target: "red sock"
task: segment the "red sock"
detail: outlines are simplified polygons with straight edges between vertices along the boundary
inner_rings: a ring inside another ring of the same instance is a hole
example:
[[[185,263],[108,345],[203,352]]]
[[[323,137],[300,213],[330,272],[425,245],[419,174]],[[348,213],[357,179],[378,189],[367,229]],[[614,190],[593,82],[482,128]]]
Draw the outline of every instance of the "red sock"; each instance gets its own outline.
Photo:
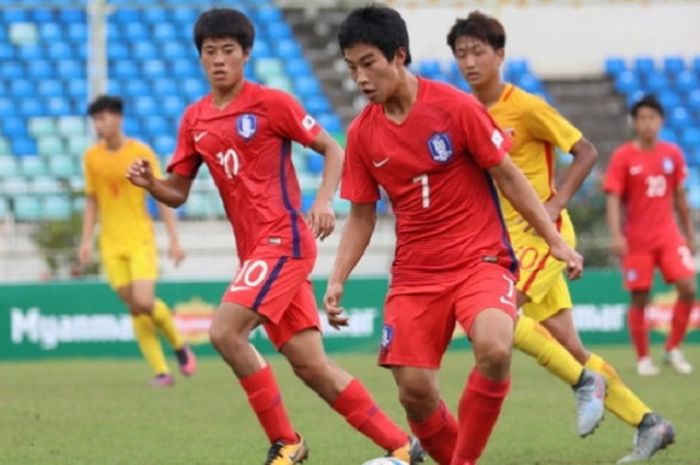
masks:
[[[628,324],[630,336],[634,347],[637,354],[637,358],[640,359],[649,355],[649,338],[645,318],[645,312],[644,308],[630,307],[628,311]]]
[[[679,300],[674,305],[672,318],[671,331],[666,341],[665,350],[669,351],[678,347],[684,339],[686,333],[693,304],[690,302],[684,302]]]
[[[276,380],[270,367],[267,366],[257,372],[240,380],[241,385],[247,394],[250,405],[255,412],[261,425],[265,431],[271,443],[280,441],[291,444],[297,442],[297,437],[286,412]]]
[[[458,425],[456,420],[442,400],[437,409],[426,419],[420,422],[409,421],[410,426],[412,431],[420,441],[425,451],[440,465],[450,465],[457,439]]]
[[[498,382],[487,379],[475,368],[471,374],[460,401],[459,406],[459,431],[456,448],[451,465],[465,465],[473,463],[480,457],[500,413],[503,402],[510,389],[510,379]]]
[[[331,406],[337,412],[343,416],[350,425],[370,439],[376,444],[385,450],[392,451],[401,447],[408,442],[408,434],[402,431],[377,405],[369,393],[359,380],[353,379],[350,383],[338,396]]]

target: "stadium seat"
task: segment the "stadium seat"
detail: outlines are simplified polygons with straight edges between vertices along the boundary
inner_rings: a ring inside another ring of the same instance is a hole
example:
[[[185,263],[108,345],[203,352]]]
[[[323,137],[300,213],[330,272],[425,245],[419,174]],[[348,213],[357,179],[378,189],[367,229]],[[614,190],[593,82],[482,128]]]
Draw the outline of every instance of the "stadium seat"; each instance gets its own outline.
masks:
[[[168,11],[170,11],[163,8],[155,7],[151,7],[143,10],[141,14],[142,20],[148,23],[155,24],[169,22]]]
[[[640,89],[640,83],[638,78],[633,72],[629,71],[622,71],[617,77],[615,81],[615,88],[617,92],[625,94],[629,94]]]
[[[668,112],[667,113],[667,119],[671,126],[675,129],[683,129],[689,126],[692,122],[691,116],[687,110],[683,107],[677,107]]]
[[[679,56],[669,56],[664,58],[663,62],[663,66],[664,70],[669,76],[674,77],[676,76],[685,69],[685,63],[683,57]]]
[[[31,139],[27,137],[18,137],[11,140],[12,150],[13,154],[19,156],[36,155],[37,152],[36,147],[36,143]]]
[[[43,159],[38,156],[24,156],[19,161],[20,174],[27,177],[34,177],[44,175],[46,171]]]
[[[128,81],[138,79],[140,76],[140,72],[137,63],[133,61],[127,59],[125,60],[119,60],[115,61],[110,64],[110,75],[114,76],[115,80],[121,80]]]
[[[59,193],[63,190],[60,182],[56,179],[49,176],[44,175],[40,176],[37,176],[32,179],[30,183],[30,192],[37,194],[43,195],[50,194],[55,194]]]
[[[282,21],[275,21],[267,24],[267,34],[268,38],[272,41],[283,40],[294,40],[294,35],[290,26],[286,22]]]
[[[679,106],[682,104],[682,100],[678,93],[672,90],[667,90],[662,92],[658,95],[658,99],[666,111]]]
[[[179,23],[181,27],[184,26],[190,29],[197,19],[199,14],[197,10],[193,8],[184,7],[180,7],[172,10],[172,14],[173,20],[177,23]]]
[[[117,60],[121,60],[128,59],[130,55],[129,47],[123,42],[117,40],[113,38],[109,38],[107,46],[107,56],[110,61]]]
[[[663,127],[659,134],[659,139],[668,142],[676,144],[678,143],[676,133],[672,128],[668,127]]]
[[[333,208],[336,214],[344,216],[348,215],[350,211],[351,206],[351,202],[336,195],[333,200]]]
[[[79,195],[74,197],[71,203],[72,209],[73,212],[81,214],[84,212],[85,208],[85,198],[83,195]],[[79,190],[74,192],[78,193],[82,193],[82,188]]]
[[[308,212],[312,206],[315,200],[315,191],[303,191],[301,201],[301,209],[303,213]]]
[[[9,203],[8,199],[0,197],[0,220],[5,220],[10,214],[10,210]]]
[[[213,211],[211,211],[210,204],[206,193],[196,192],[191,192],[191,193],[185,206],[185,214],[187,218],[198,219],[213,217]]]
[[[153,29],[153,38],[157,41],[162,43],[166,43],[177,39],[178,34],[173,24],[171,23],[162,23],[160,24],[156,24]]]
[[[62,8],[58,10],[59,20],[63,23],[85,23],[87,19],[85,11],[83,9],[69,8]]]
[[[82,193],[84,190],[84,177],[81,175],[74,175],[69,178],[69,183],[68,183],[70,191],[74,193]]]
[[[141,14],[141,10],[137,9],[125,8],[117,8],[113,14],[110,17],[111,20],[115,21],[115,23],[127,24],[134,23],[138,23],[142,21]]]
[[[17,163],[16,159],[8,154],[0,154],[0,179],[8,177],[16,176],[18,174],[18,170]]]
[[[16,197],[14,206],[15,218],[19,221],[37,221],[42,219],[42,210],[38,197],[23,196],[21,197]]]
[[[148,28],[145,23],[135,22],[131,22],[124,25],[122,31],[124,37],[133,43],[150,40],[150,33]]]
[[[34,92],[43,97],[54,97],[63,95],[63,86],[61,82],[55,79],[49,80],[43,80],[38,82],[38,86],[34,90]]]
[[[46,114],[53,116],[66,116],[72,114],[73,112],[70,101],[64,97],[49,97],[45,102]]]
[[[199,69],[198,63],[191,59],[176,59],[171,61],[170,71],[169,74],[173,77],[179,79],[197,78],[198,80],[202,80],[202,74]]]
[[[62,178],[69,179],[76,171],[73,160],[70,156],[62,155],[53,155],[48,160],[48,170],[50,175],[56,178]]]
[[[147,133],[151,135],[158,135],[167,133],[171,129],[167,121],[164,117],[160,116],[152,116],[145,119],[144,126]]]
[[[269,43],[261,39],[256,39],[255,43],[253,47],[252,55],[255,59],[268,58],[272,57],[272,51]],[[296,57],[288,57],[289,60]]]
[[[59,61],[56,68],[58,78],[68,81],[68,83],[75,79],[82,79],[86,77],[86,72],[85,63],[78,60],[69,59]]]
[[[164,44],[161,51],[162,52],[162,56],[170,60],[183,59],[189,59],[191,52],[189,48],[185,46],[181,43],[176,41],[169,41]]]
[[[76,156],[82,156],[90,144],[89,139],[85,136],[81,136],[77,135],[72,137],[67,140],[67,150],[69,154]]]
[[[522,75],[515,83],[524,90],[528,92],[537,93],[542,91],[543,89],[541,82],[533,74],[527,73]]]
[[[19,46],[32,46],[38,42],[38,33],[36,24],[28,22],[13,22],[9,24],[9,32],[8,36],[12,44]]]
[[[150,86],[148,81],[144,79],[136,79],[136,80],[127,81],[125,89],[125,97],[130,97],[151,96],[151,91]]]
[[[604,68],[605,72],[608,76],[615,77],[621,73],[627,70],[627,68],[624,59],[619,57],[609,57],[605,59]]]
[[[71,42],[76,43],[85,43],[88,39],[88,32],[86,23],[81,23],[77,22],[68,25],[67,30],[67,36]]]
[[[9,81],[18,79],[22,79],[25,75],[25,71],[24,66],[18,62],[14,61],[9,62],[5,62],[1,68],[0,66],[0,78]]]
[[[653,58],[646,56],[641,56],[634,59],[633,68],[636,73],[643,76],[652,73],[656,70],[655,64]]]
[[[65,148],[61,138],[54,136],[43,136],[38,138],[37,145],[37,150],[39,155],[47,156],[51,156],[65,153]]]
[[[311,114],[315,116],[325,113],[332,112],[332,109],[327,99],[323,96],[319,96],[317,95],[304,99],[303,104],[304,108]]]
[[[37,98],[31,97],[22,99],[19,103],[19,113],[27,118],[32,117],[41,116],[46,114],[46,108],[42,101]]]
[[[691,110],[697,112],[700,116],[700,89],[697,89],[690,92],[687,96],[687,105]]]
[[[289,75],[293,77],[306,76],[312,76],[313,72],[311,67],[305,58],[297,58],[295,59],[290,59],[284,63],[286,70]]]
[[[178,87],[177,82],[173,79],[164,78],[160,79],[156,79],[151,82],[152,94],[159,97],[162,97],[178,95]]]
[[[266,85],[272,88],[278,89],[292,94],[293,89],[290,80],[282,76],[274,77],[264,81]]]
[[[694,150],[700,147],[700,129],[694,127],[690,127],[682,130],[681,141],[682,145],[685,150]]]
[[[147,96],[142,96],[134,99],[134,112],[142,117],[147,117],[159,114],[159,108],[154,98]]]
[[[440,62],[436,60],[422,60],[418,65],[418,74],[424,77],[431,79],[438,79],[443,75],[442,70]]]
[[[55,19],[53,10],[45,8],[37,8],[30,11],[32,22],[39,23],[50,23]]]
[[[25,178],[21,176],[4,176],[0,185],[0,190],[7,196],[20,196],[29,193],[29,185]]]
[[[160,155],[168,156],[172,155],[175,149],[176,142],[174,137],[164,134],[156,136],[153,146],[155,152]]]
[[[17,80],[10,82],[10,91],[13,97],[19,99],[23,99],[28,97],[32,97],[36,95],[36,90],[32,82],[28,80]]]
[[[186,103],[181,97],[174,95],[169,95],[171,96],[164,97],[162,103],[162,111],[165,116],[179,120],[186,107]]]
[[[276,58],[260,58],[255,60],[253,67],[255,74],[260,78],[264,80],[279,76],[284,76],[285,73],[282,62]]]
[[[253,19],[262,24],[265,24],[275,22],[279,22],[284,20],[283,16],[281,12],[278,8],[272,7],[264,7],[256,9],[253,15]]]
[[[3,62],[7,62],[15,59],[15,49],[12,45],[5,43],[0,43],[0,58]]]
[[[143,62],[142,69],[142,77],[145,77],[149,79],[165,78],[168,74],[166,66],[164,60],[155,59],[153,60],[147,60]]]
[[[646,84],[643,86],[646,91],[652,93],[657,94],[664,91],[670,87],[669,81],[666,77],[666,75],[660,72],[653,72],[648,75],[646,80]]]
[[[72,79],[67,82],[67,96],[73,98],[86,99],[88,91],[87,84],[87,80],[80,78],[82,79]]]
[[[62,220],[67,219],[71,216],[72,210],[72,205],[69,197],[65,195],[49,195],[44,198],[43,212],[42,219],[55,220]]]
[[[695,74],[691,71],[681,71],[676,78],[675,85],[676,88],[683,93],[688,93],[699,88],[700,84]]]
[[[276,43],[276,47],[277,53],[280,58],[284,60],[295,58],[299,58],[303,57],[303,52],[300,46],[296,41],[290,39],[288,40],[281,40]]]
[[[132,48],[132,53],[133,57],[141,61],[150,60],[159,58],[161,54],[159,49],[151,42],[135,42]]]
[[[313,175],[318,175],[323,172],[324,162],[323,157],[313,152],[309,151],[306,153],[305,164],[308,171],[310,173]]]
[[[296,94],[302,97],[313,96],[322,94],[321,87],[319,81],[314,77],[306,77],[302,76],[294,79],[294,88]]]
[[[26,120],[17,116],[15,110],[4,116],[2,110],[2,99],[0,99],[0,116],[4,117],[0,119],[0,125],[4,134],[11,140],[18,138],[27,137],[28,133],[27,131]],[[12,110],[12,106],[9,108]]]
[[[57,124],[57,133],[63,137],[68,138],[72,137],[76,135],[84,135],[86,131],[86,121],[83,117],[73,116],[66,116],[58,119]]]

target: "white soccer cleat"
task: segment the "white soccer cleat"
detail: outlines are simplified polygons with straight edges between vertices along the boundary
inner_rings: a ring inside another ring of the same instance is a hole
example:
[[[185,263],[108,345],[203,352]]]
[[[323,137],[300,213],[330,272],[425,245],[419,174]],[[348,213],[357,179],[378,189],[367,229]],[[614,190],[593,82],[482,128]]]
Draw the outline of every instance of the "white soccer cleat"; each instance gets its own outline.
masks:
[[[655,365],[650,357],[646,356],[639,359],[637,363],[637,374],[640,376],[652,376],[659,375],[660,371],[659,367]]]
[[[666,353],[664,361],[672,366],[676,372],[680,374],[687,375],[692,373],[693,369],[692,365],[686,360],[683,354],[680,349],[676,348]]]

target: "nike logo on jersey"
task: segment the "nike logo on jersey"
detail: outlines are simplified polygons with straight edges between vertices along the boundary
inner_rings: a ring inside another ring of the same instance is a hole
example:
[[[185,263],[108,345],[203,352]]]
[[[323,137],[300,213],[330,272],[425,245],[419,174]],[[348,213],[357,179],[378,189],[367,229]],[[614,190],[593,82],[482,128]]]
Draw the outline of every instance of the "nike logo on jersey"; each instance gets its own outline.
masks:
[[[207,131],[203,131],[194,135],[194,140],[195,142],[199,142],[203,137],[207,135],[208,132]]]
[[[643,170],[643,166],[641,165],[634,165],[636,166],[631,166],[629,170],[629,174],[633,176],[640,174]]]
[[[386,164],[389,160],[389,157],[386,157],[386,158],[380,161],[372,160],[373,166],[377,168],[379,168]]]
[[[230,292],[245,291],[250,289],[250,287],[246,286],[234,286],[236,285],[232,286],[229,289]]]

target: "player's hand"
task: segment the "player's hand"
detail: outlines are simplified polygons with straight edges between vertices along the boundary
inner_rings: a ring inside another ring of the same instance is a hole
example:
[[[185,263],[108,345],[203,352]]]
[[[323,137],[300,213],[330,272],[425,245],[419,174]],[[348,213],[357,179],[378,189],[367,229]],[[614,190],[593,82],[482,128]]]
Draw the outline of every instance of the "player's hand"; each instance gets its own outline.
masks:
[[[563,207],[554,197],[543,203],[543,205],[549,217],[552,222],[556,222],[560,217]],[[529,232],[533,227],[528,223],[525,227],[524,232]]]
[[[332,207],[332,202],[324,201],[320,201],[317,199],[313,204],[307,215],[307,220],[311,228],[315,238],[323,240],[331,234],[335,227],[335,214]]]
[[[344,326],[348,326],[349,318],[343,315],[344,309],[340,306],[340,302],[343,292],[343,285],[340,283],[329,283],[323,300],[324,304],[324,309],[326,313],[329,324],[335,329],[339,329]]]
[[[154,180],[153,172],[149,162],[143,159],[140,159],[133,162],[129,167],[127,171],[126,177],[133,185],[144,188],[150,187]]]
[[[625,238],[621,235],[617,235],[612,237],[611,236],[611,240],[610,247],[611,251],[619,257],[623,257],[627,252],[627,243]]]
[[[92,249],[92,245],[90,242],[82,241],[78,249],[77,254],[78,259],[81,267],[88,265],[91,261]]]
[[[181,262],[185,259],[186,253],[177,240],[171,240],[169,244],[168,251],[168,256],[173,262],[177,268]]]
[[[583,274],[583,257],[561,240],[553,246],[550,246],[550,253],[554,258],[566,263],[567,269],[567,275],[570,280],[578,279]]]

